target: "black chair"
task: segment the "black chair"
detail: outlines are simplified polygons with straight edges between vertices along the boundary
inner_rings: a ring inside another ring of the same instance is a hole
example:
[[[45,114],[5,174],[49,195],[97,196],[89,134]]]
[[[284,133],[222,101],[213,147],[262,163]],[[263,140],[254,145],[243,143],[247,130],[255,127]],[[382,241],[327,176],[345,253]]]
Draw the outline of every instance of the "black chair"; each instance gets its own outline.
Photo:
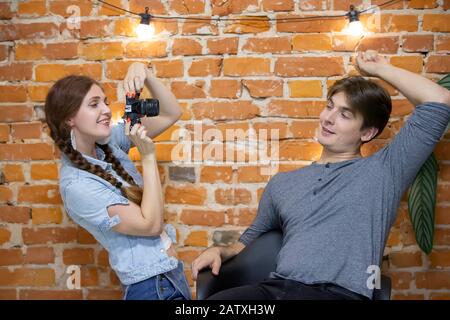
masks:
[[[205,269],[199,272],[197,279],[197,299],[202,300],[207,298],[215,293],[229,288],[251,284],[260,282],[269,276],[270,272],[274,271],[276,267],[276,259],[277,255],[280,250],[282,241],[282,233],[278,230],[273,230],[262,235],[241,251],[238,255],[222,264],[220,271],[218,276],[214,276],[209,269]],[[374,289],[373,300],[390,300],[391,290],[391,279],[383,274],[381,277],[381,289]]]

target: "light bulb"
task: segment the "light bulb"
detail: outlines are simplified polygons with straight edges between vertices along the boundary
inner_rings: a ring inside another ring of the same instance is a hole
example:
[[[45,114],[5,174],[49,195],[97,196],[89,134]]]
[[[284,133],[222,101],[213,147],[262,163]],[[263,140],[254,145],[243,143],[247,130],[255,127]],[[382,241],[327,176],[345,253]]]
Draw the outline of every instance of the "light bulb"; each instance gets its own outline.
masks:
[[[151,39],[154,35],[155,32],[153,24],[142,24],[142,23],[137,26],[135,31],[139,40],[147,40]]]
[[[359,21],[353,21],[351,22],[350,22],[347,29],[347,33],[348,33],[353,36],[359,36],[364,34],[364,28],[361,22]]]

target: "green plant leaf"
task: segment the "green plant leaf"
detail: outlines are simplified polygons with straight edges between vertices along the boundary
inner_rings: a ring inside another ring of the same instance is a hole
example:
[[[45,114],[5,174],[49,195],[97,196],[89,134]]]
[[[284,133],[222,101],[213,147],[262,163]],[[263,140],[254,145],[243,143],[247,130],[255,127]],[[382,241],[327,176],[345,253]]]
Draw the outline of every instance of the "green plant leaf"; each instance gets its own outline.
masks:
[[[438,164],[433,153],[432,153],[420,169],[410,189],[408,197],[408,210],[413,226],[417,242],[419,246],[427,255],[430,254],[433,247],[434,226],[435,208],[436,200],[437,178]]]

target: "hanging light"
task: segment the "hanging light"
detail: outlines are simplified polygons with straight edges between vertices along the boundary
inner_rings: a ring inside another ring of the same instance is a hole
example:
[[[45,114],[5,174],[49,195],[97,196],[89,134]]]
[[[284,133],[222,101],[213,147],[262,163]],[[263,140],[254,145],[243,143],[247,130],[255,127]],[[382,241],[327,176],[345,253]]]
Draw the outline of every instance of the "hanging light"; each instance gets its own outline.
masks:
[[[364,33],[364,29],[362,24],[359,20],[359,11],[357,11],[353,5],[350,5],[350,10],[347,15],[349,19],[349,23],[347,29],[346,27],[346,32],[350,34],[351,35],[356,36],[363,35]]]
[[[136,27],[136,33],[138,37],[138,39],[142,40],[146,40],[151,39],[154,35],[154,27],[151,21],[152,16],[148,13],[149,9],[148,7],[145,7],[145,13],[138,14],[142,17],[141,18],[140,24]]]

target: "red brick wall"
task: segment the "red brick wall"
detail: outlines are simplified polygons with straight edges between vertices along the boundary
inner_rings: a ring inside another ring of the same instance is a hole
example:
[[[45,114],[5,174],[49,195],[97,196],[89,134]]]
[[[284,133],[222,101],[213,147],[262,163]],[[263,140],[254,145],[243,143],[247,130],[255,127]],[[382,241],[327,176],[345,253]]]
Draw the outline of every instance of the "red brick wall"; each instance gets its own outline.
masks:
[[[349,74],[356,74],[351,58],[358,40],[341,32],[346,23],[345,19],[314,20],[272,24],[265,19],[251,23],[222,23],[171,21],[154,23],[159,36],[150,42],[138,42],[132,31],[137,22],[116,11],[84,1],[4,1],[0,3],[0,207],[0,299],[69,298],[82,299],[121,298],[119,282],[109,267],[106,253],[87,232],[73,223],[64,211],[58,191],[59,155],[47,133],[42,108],[46,93],[55,80],[72,73],[88,75],[102,82],[117,117],[123,107],[124,97],[120,81],[132,61],[152,62],[156,73],[175,93],[184,109],[184,114],[176,126],[156,139],[166,203],[166,217],[178,230],[180,258],[189,264],[207,245],[232,242],[254,217],[260,196],[269,178],[261,174],[259,164],[213,164],[177,165],[171,162],[171,151],[178,141],[170,135],[175,129],[184,128],[193,131],[192,120],[202,120],[204,128],[258,130],[276,128],[280,134],[280,170],[289,170],[306,165],[319,156],[320,148],[312,139],[327,88],[337,79]],[[404,201],[389,238],[383,270],[393,278],[393,298],[450,299],[450,142],[447,136],[438,146],[436,152],[440,166],[434,250],[430,256],[423,254],[416,244]],[[381,10],[381,28],[360,42],[360,49],[376,49],[389,57],[392,63],[436,80],[450,72],[449,0],[414,0],[397,2]],[[173,0],[108,0],[114,4],[140,13],[147,4],[154,15],[237,16],[242,13],[273,17],[343,14],[350,4],[360,5],[363,1],[311,0],[231,0],[227,1]],[[392,88],[383,83],[389,90],[394,100],[392,119],[382,136],[365,147],[364,153],[369,154],[388,142],[398,130],[413,107]],[[66,286],[68,265],[81,265],[81,290],[68,290]],[[81,17],[80,30],[70,29],[66,19],[71,15],[66,10],[70,4],[80,7]],[[135,160],[139,156],[133,151],[131,155]],[[372,4],[380,4],[386,1],[378,0]]]

